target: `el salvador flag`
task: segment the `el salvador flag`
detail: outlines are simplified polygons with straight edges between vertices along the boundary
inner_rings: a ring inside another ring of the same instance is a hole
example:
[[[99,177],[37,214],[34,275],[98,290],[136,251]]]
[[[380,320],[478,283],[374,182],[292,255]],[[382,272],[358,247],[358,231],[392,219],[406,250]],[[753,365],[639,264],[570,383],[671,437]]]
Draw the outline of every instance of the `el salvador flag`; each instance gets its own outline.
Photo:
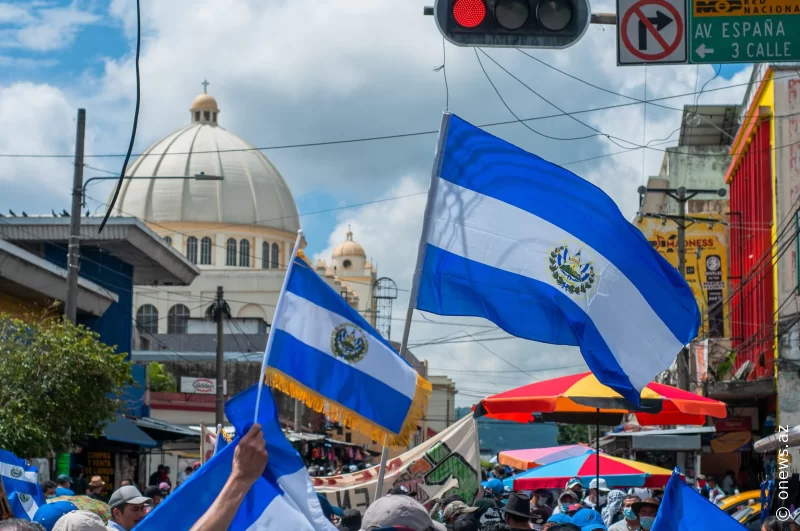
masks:
[[[269,385],[303,402],[309,407],[378,440],[386,438],[388,445],[407,446],[425,410],[431,387],[349,303],[323,280],[302,258],[296,257],[290,265],[281,296],[278,302],[265,355],[266,380]]]
[[[300,531],[335,531],[335,527],[325,517],[302,459],[286,438],[281,429],[276,409],[270,393],[264,393],[261,398],[257,422],[261,424],[269,457],[267,467],[245,497],[229,529],[235,531],[295,530]],[[242,436],[246,434],[255,417],[257,386],[253,386],[231,399],[225,406],[226,416],[236,429],[236,438],[195,472],[158,506],[136,527],[137,531],[187,531],[205,514],[221,491],[231,474],[234,453]]]
[[[25,462],[12,453],[5,450],[0,450],[0,476],[12,511],[15,517],[27,520],[31,520],[39,507],[47,502],[39,484],[38,468],[34,466],[26,466]]]
[[[680,477],[680,473],[676,469],[666,487],[663,498],[651,531],[692,531],[696,530],[735,531],[745,531],[747,528],[734,519],[706,498],[687,485]]]
[[[412,296],[415,308],[440,315],[485,317],[513,336],[546,343],[579,346],[588,366],[602,384],[608,385],[638,407],[641,390],[660,372],[669,368],[679,351],[697,335],[701,316],[691,290],[675,268],[660,256],[639,230],[625,220],[615,203],[600,189],[570,172],[491,135],[453,115],[444,115],[426,210]]]

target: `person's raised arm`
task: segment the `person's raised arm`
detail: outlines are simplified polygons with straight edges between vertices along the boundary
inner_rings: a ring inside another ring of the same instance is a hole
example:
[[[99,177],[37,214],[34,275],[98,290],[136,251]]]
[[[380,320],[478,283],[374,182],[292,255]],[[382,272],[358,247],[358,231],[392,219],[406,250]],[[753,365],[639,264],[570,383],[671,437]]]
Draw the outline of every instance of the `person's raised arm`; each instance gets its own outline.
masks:
[[[268,456],[262,431],[260,425],[254,424],[249,431],[242,439],[235,451],[231,475],[220,493],[210,508],[192,527],[190,531],[227,531],[245,496],[253,484],[262,474],[268,462]]]

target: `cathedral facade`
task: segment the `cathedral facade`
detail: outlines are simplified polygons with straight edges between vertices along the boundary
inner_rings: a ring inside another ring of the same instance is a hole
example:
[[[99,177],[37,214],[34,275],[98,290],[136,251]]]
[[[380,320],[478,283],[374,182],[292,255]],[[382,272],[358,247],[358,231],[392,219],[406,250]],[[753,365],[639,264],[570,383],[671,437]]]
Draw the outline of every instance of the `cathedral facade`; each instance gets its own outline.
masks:
[[[276,304],[300,225],[297,209],[289,187],[275,166],[258,149],[219,125],[221,112],[214,98],[203,92],[191,103],[190,123],[153,144],[130,165],[115,210],[116,215],[137,217],[168,242],[174,250],[199,267],[201,274],[190,286],[136,289],[134,301],[137,328],[141,337],[190,334],[191,324],[205,317],[206,308],[216,299],[217,286],[221,286],[239,332],[247,329],[263,337],[273,319]],[[374,326],[376,318],[373,291],[378,272],[349,230],[328,261],[320,260],[312,267]]]

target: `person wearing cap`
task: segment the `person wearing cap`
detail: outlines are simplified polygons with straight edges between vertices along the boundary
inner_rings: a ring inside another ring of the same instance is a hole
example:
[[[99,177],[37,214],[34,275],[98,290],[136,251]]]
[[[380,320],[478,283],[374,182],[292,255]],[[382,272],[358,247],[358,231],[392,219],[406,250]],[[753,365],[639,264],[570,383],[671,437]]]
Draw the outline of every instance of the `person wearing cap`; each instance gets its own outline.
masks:
[[[526,495],[514,492],[509,497],[504,509],[504,519],[506,524],[511,529],[531,529],[530,525],[531,517],[531,498]]]
[[[170,492],[171,490],[171,486],[166,482],[161,482],[158,487],[162,493],[162,497],[166,497]]]
[[[501,497],[504,491],[504,487],[503,483],[500,479],[496,478],[492,478],[487,481],[480,484],[486,490],[491,491],[491,496],[496,497]]]
[[[71,479],[67,474],[62,474],[57,477],[56,482],[57,486],[56,491],[56,496],[71,496],[75,495],[74,491],[70,489],[71,485]]]
[[[32,521],[42,526],[47,531],[52,531],[56,523],[60,518],[69,513],[78,509],[71,501],[58,501],[53,503],[48,503],[39,507],[33,516]]]
[[[479,510],[477,507],[469,507],[465,502],[459,501],[454,501],[446,506],[443,512],[442,520],[446,526],[454,524],[457,517],[463,514],[472,514]]]
[[[129,485],[120,488],[111,495],[109,502],[109,506],[111,510],[111,518],[108,523],[108,528],[115,531],[129,531],[135,527],[146,515],[146,504],[153,502],[150,498],[143,496],[135,486]]]
[[[536,489],[531,496],[531,507],[532,511],[539,510],[544,513],[546,513],[546,518],[553,514],[553,510],[550,506],[551,494],[547,489]]]
[[[73,511],[59,518],[52,531],[107,531],[107,527],[99,516],[91,512],[85,511]]]
[[[641,529],[648,531],[651,529],[660,506],[659,500],[655,498],[648,498],[643,501],[633,503],[631,507],[633,512],[638,518]]]
[[[638,531],[640,528],[638,517],[634,513],[632,507],[634,503],[641,501],[641,499],[634,495],[628,495],[624,498],[623,497],[622,508],[623,519],[609,526],[609,531]]]
[[[601,512],[607,501],[607,496],[610,491],[604,478],[599,478],[599,484],[597,478],[595,478],[590,481],[589,494],[583,501],[583,505],[587,508],[596,510],[597,512]]]
[[[411,497],[405,496],[384,496],[372,503],[363,515],[361,527],[364,531],[370,531],[382,528],[395,526],[408,528],[412,531],[428,531],[432,529],[436,531],[448,531],[444,525],[431,519],[425,507]]]
[[[93,499],[106,503],[106,498],[102,494],[102,489],[105,484],[101,476],[92,476],[90,481],[88,483],[88,496]]]
[[[606,530],[606,527],[603,521],[601,514],[597,511],[588,508],[584,508],[572,515],[570,523],[578,527],[582,531]]]
[[[157,506],[162,502],[164,497],[161,489],[157,486],[150,486],[144,491],[144,496],[151,499],[151,505],[153,508]]]
[[[566,513],[570,505],[579,503],[580,501],[579,495],[572,490],[565,490],[559,497],[556,506],[553,511],[553,514],[561,514]]]
[[[573,492],[578,496],[577,501],[579,502],[582,500],[584,492],[583,491],[583,486],[581,480],[577,477],[573,477],[566,483],[565,489]]]

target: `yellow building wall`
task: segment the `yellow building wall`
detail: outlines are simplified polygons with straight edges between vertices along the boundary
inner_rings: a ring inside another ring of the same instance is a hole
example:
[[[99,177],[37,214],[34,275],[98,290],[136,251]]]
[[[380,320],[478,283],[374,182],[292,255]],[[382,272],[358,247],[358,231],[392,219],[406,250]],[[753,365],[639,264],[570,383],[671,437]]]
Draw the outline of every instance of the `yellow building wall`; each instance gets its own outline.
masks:
[[[709,302],[713,303],[714,296],[723,301],[728,301],[728,259],[726,227],[721,223],[693,223],[686,228],[686,252],[685,256],[686,280],[692,290],[703,318],[698,337],[708,337],[708,312]],[[672,265],[677,269],[678,265],[677,243],[678,235],[676,223],[668,219],[664,225],[660,219],[644,218],[636,224],[654,248]],[[723,308],[724,330],[723,337],[730,337],[729,309]],[[723,217],[719,215],[699,214],[693,217],[722,221]],[[697,253],[698,247],[701,251],[699,257]],[[709,301],[709,295],[713,298]]]

